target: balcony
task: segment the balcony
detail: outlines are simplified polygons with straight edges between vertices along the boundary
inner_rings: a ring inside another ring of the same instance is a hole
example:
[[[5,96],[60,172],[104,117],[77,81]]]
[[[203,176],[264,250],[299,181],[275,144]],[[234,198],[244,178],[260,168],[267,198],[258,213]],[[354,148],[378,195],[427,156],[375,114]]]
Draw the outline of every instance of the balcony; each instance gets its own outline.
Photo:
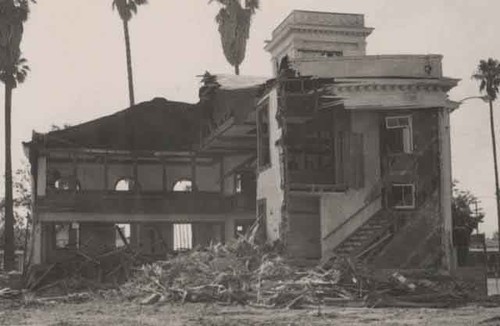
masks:
[[[162,214],[166,215],[173,214],[225,214],[233,212],[255,212],[255,201],[241,199],[239,195],[231,196],[225,196],[215,192],[143,192],[139,193],[123,192],[81,191],[77,192],[59,191],[51,191],[44,197],[38,198],[37,207],[39,212],[66,212],[112,214]]]

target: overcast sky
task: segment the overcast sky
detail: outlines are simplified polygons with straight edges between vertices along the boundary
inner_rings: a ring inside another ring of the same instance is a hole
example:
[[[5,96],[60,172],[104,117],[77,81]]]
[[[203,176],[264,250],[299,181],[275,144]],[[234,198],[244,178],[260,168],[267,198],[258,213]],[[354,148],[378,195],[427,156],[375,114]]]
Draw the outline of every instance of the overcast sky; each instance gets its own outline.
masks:
[[[22,158],[21,141],[30,140],[32,130],[46,132],[52,124],[76,124],[127,108],[128,100],[122,25],[116,12],[111,10],[111,0],[38,0],[26,25],[22,51],[30,63],[31,73],[27,82],[14,92],[13,133],[14,163],[17,167]],[[270,38],[271,31],[294,9],[365,14],[366,24],[376,29],[368,39],[368,54],[442,54],[445,76],[463,79],[451,93],[451,98],[457,100],[478,94],[476,83],[469,78],[480,59],[489,57],[500,58],[500,43],[498,39],[500,28],[500,0],[261,0],[261,8],[254,18],[246,59],[241,68],[243,74],[271,76],[270,56],[263,49],[264,41]],[[214,3],[208,6],[208,0],[149,0],[150,4],[140,8],[139,13],[131,22],[131,36],[134,70],[136,102],[162,97],[172,100],[196,102],[199,83],[197,76],[207,71],[214,73],[232,73],[232,68],[225,62],[214,18],[219,7]],[[486,220],[480,229],[490,234],[496,227],[493,168],[487,105],[479,100],[471,100],[452,115],[452,134],[453,176],[460,181],[460,186],[471,190],[479,197],[487,214]],[[3,174],[3,150],[4,121],[1,113],[0,122],[0,144],[1,170]],[[1,104],[4,97],[2,88],[0,92]],[[499,131],[500,121],[499,117],[496,121]]]

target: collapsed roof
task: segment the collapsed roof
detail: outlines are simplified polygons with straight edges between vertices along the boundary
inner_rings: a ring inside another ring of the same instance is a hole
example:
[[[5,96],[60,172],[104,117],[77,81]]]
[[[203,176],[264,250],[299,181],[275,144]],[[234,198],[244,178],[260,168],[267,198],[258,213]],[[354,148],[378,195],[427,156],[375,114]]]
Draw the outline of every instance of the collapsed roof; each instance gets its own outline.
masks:
[[[140,103],[117,113],[61,130],[53,131],[39,137],[34,137],[33,143],[40,144],[47,148],[84,148],[133,151],[142,150],[161,151],[184,150],[190,150],[198,134],[198,125],[196,121],[196,105],[186,103],[169,101],[163,98],[156,98],[150,101]]]
[[[207,72],[203,77],[204,86],[200,90],[200,103],[193,104],[171,101],[164,98],[156,98],[150,101],[140,103],[119,112],[61,130],[52,131],[45,134],[35,134],[31,143],[26,144],[60,149],[77,148],[134,151],[190,151],[198,144],[200,137],[200,119],[223,120],[229,115],[238,119],[244,119],[254,108],[255,99],[261,86],[266,82],[267,78],[247,76],[219,75],[211,75]],[[211,101],[205,101],[206,96],[210,97]]]

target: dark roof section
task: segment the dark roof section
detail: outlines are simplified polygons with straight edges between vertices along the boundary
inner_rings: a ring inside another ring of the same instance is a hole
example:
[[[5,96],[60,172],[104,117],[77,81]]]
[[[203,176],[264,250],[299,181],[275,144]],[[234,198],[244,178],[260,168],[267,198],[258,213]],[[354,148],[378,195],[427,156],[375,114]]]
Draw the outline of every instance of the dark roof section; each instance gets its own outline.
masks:
[[[202,77],[203,86],[200,89],[200,99],[204,117],[210,120],[215,126],[219,126],[230,118],[234,118],[235,123],[242,123],[255,108],[256,101],[261,90],[269,79],[266,77],[217,74],[212,75],[207,72]]]
[[[148,102],[143,102],[111,115],[65,129],[50,132],[42,136],[42,144],[48,148],[84,148],[114,150],[143,151],[182,151],[191,150],[195,142],[199,137],[198,123],[196,117],[196,105],[186,103],[169,101],[163,98],[156,98]]]

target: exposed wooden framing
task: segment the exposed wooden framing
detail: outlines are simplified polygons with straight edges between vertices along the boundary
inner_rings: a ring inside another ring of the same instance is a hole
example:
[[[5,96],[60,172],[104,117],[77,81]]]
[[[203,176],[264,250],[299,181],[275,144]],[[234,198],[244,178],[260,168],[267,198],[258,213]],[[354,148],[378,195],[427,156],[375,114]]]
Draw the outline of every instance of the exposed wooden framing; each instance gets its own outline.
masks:
[[[197,191],[198,188],[197,183],[197,178],[196,157],[194,154],[191,158],[191,177],[192,187],[192,191]]]
[[[69,223],[75,221],[82,222],[117,223],[124,224],[156,222],[164,223],[168,222],[175,223],[217,222],[224,222],[229,218],[227,213],[214,214],[198,213],[166,213],[156,214],[134,213],[125,214],[121,213],[90,213],[68,212],[40,212],[40,222],[56,222]],[[230,214],[231,218],[235,220],[255,220],[255,211],[237,211]]]
[[[138,166],[138,164],[137,157],[134,157],[133,160],[133,178],[137,185],[139,179]],[[135,186],[135,190],[138,190],[137,186],[136,188]]]
[[[165,160],[165,166],[181,166],[186,165],[191,163],[191,159],[186,159],[182,161],[178,160],[174,161],[169,161]],[[134,160],[132,158],[127,160],[118,160],[108,157],[108,165],[116,163],[117,164],[133,164]],[[158,158],[154,161],[144,161],[139,158],[138,157],[137,162],[140,165],[158,165]],[[211,166],[217,162],[216,160],[204,161],[197,160],[197,164],[201,166]],[[63,159],[56,159],[52,158],[50,161],[54,163],[65,163],[72,164],[72,159],[65,158]],[[86,159],[78,158],[79,163],[95,163],[95,159],[86,158]],[[223,153],[213,153],[211,156],[215,157]],[[238,153],[241,154],[246,154],[244,153]]]
[[[86,148],[45,148],[37,148],[41,156],[53,153],[55,154],[59,153],[64,154],[70,153],[87,154],[95,154],[100,155],[107,154],[111,155],[118,156],[130,157],[135,156],[139,158],[143,158],[166,157],[181,157],[188,158],[195,154],[193,151],[147,151],[149,150],[141,151],[115,150],[94,149]],[[202,158],[203,157],[210,158],[212,155],[205,155],[202,153],[196,153],[198,157]]]
[[[256,155],[252,155],[247,159],[242,162],[222,175],[221,179],[225,179],[230,176],[234,174],[235,174],[236,171],[240,169],[244,166],[248,164],[257,159]],[[222,182],[222,180],[218,180],[221,182]]]
[[[105,190],[109,190],[109,180],[108,182],[109,176],[109,169],[108,158],[108,154],[104,154],[104,188]]]
[[[256,149],[256,147],[245,147],[237,146],[233,147],[221,146],[215,146],[210,149],[214,150],[214,154],[216,152],[222,152],[226,151],[231,152],[234,150],[236,150],[240,153],[254,152]],[[205,151],[208,152],[210,151]]]
[[[229,129],[235,124],[235,120],[233,116],[227,120],[208,136],[205,141],[203,141],[200,147],[203,149],[209,146],[212,142],[212,141],[216,139],[224,133]]]
[[[77,154],[74,153],[70,156],[72,156],[72,170],[74,181],[74,189],[73,189],[75,193],[78,191],[78,158]]]
[[[224,175],[224,156],[222,156],[221,155],[219,164],[220,170],[219,168],[220,173],[219,174],[220,180],[219,178],[220,188],[220,192],[223,193],[225,192],[225,178],[223,177]]]
[[[162,189],[165,193],[168,189],[168,186],[167,173],[166,169],[165,160],[164,158],[160,158],[162,169]]]
[[[232,135],[222,136],[217,139],[217,141],[230,142],[244,142],[246,143],[253,140],[256,142],[257,141],[256,138],[257,138],[256,134],[250,134],[246,135]]]

